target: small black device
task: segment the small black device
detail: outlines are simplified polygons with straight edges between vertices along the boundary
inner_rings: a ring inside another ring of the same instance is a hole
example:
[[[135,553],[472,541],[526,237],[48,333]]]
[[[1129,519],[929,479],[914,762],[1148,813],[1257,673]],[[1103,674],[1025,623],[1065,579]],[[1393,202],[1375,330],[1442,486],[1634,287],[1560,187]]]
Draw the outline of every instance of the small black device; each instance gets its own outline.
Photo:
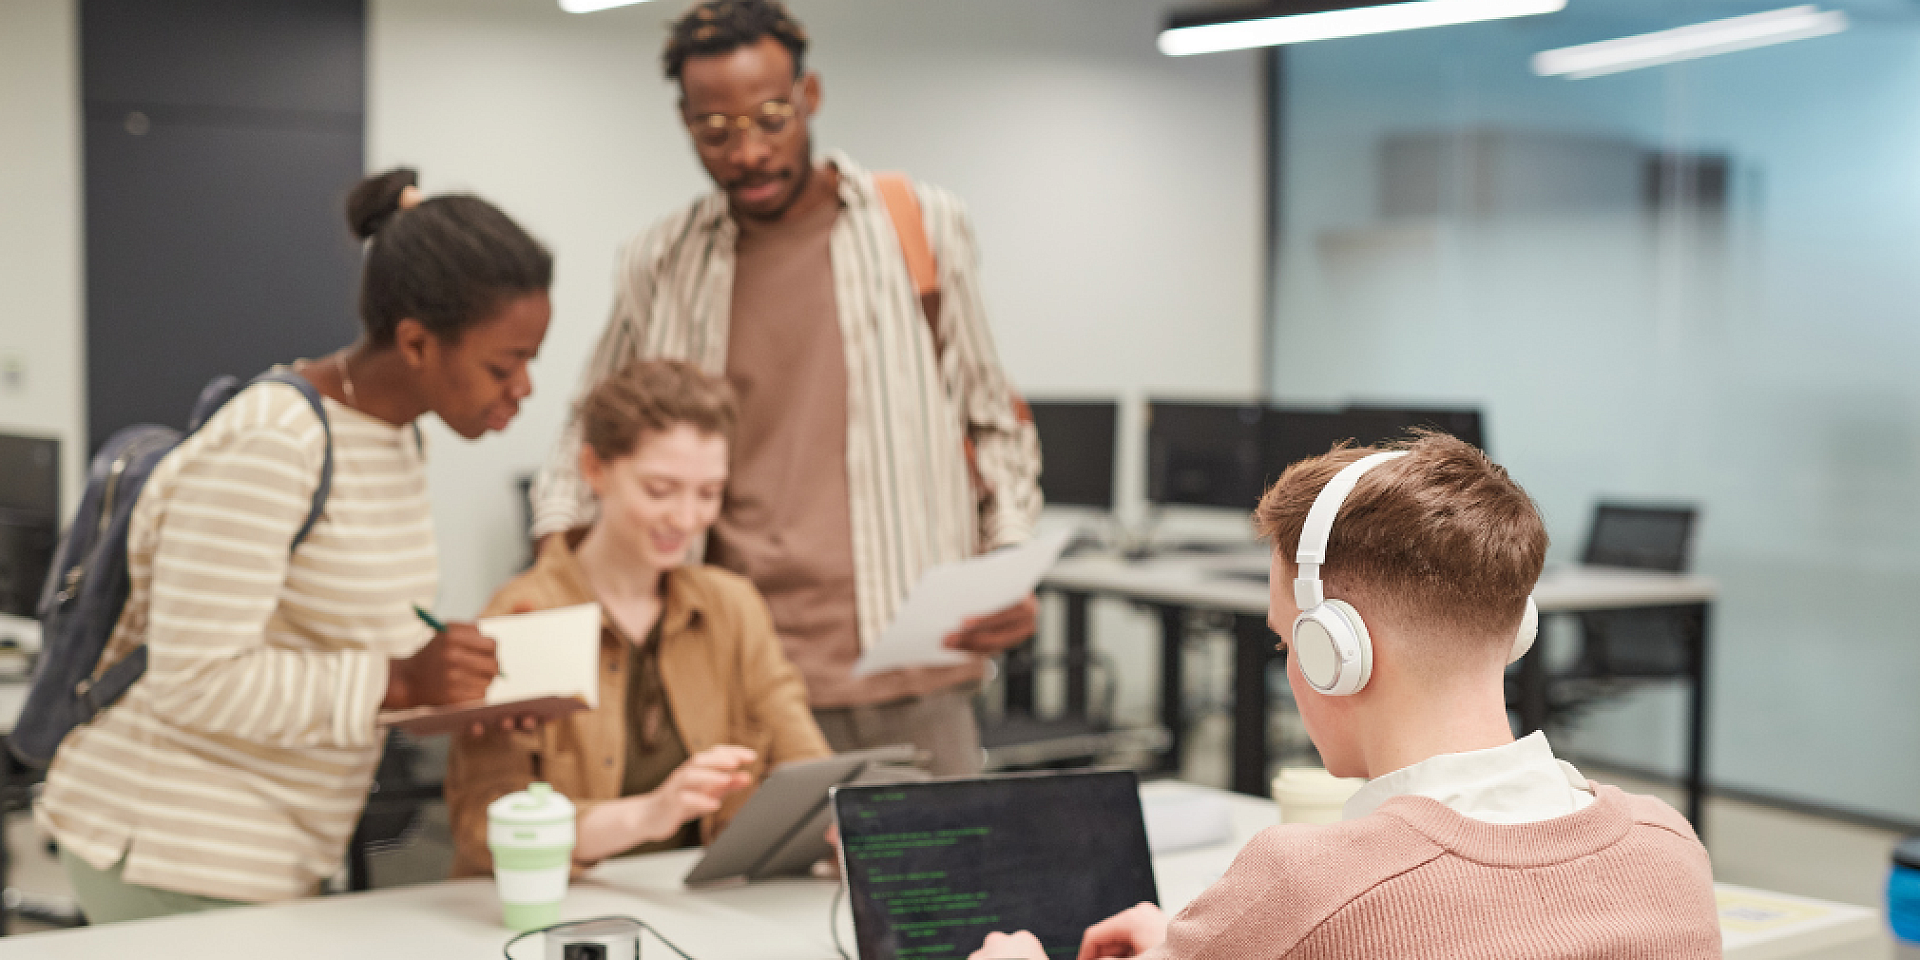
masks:
[[[1148,499],[1155,504],[1229,508],[1243,511],[1251,509],[1263,491],[1262,423],[1266,408],[1258,403],[1201,403],[1155,400],[1149,404],[1148,449]]]
[[[1080,506],[1110,511],[1113,507],[1118,413],[1118,403],[1109,401],[1028,400],[1040,443],[1043,467],[1039,482],[1048,505]]]
[[[1051,956],[1073,956],[1087,927],[1138,903],[1158,901],[1135,773],[1128,771],[1090,771],[834,788],[832,801],[841,839],[842,872],[851,901],[860,960],[906,960],[929,957],[962,957],[979,948],[988,932],[1027,930],[1039,938]]]

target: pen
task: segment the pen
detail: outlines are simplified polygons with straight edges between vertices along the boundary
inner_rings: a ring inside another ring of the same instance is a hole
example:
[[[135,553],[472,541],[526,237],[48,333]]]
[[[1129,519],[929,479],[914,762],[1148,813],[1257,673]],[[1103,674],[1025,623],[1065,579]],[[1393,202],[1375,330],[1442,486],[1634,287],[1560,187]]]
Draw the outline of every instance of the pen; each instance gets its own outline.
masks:
[[[412,608],[417,617],[437,633],[447,633],[447,627],[433,615],[415,603]],[[496,675],[501,679],[506,679],[503,669]]]
[[[412,608],[417,617],[437,633],[443,633],[447,632],[447,627],[434,616],[416,603]]]

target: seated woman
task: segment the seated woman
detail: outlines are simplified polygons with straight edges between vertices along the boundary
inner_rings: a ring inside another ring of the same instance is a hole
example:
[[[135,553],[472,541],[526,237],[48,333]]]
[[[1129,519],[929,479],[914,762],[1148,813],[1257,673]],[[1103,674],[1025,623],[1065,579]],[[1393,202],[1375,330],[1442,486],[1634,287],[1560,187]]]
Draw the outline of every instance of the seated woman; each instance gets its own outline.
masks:
[[[486,841],[486,805],[540,777],[578,805],[576,869],[615,855],[704,843],[716,835],[772,766],[831,753],[810,712],[802,679],[781,651],[766,605],[748,581],[729,572],[685,561],[718,515],[728,474],[728,444],[737,417],[729,387],[685,362],[637,361],[595,387],[578,407],[583,433],[581,471],[600,499],[601,516],[593,525],[545,540],[534,566],[501,588],[485,613],[494,616],[598,601],[603,610],[600,705],[529,731],[489,727],[454,738],[445,785],[455,844],[454,876],[483,874],[492,868]]]

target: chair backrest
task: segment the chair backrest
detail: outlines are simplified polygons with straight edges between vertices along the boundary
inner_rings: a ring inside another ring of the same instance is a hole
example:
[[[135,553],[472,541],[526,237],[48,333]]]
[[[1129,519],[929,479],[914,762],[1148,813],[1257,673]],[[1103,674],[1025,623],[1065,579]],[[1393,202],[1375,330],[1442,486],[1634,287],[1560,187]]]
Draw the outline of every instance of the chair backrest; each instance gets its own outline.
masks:
[[[1690,566],[1693,532],[1698,512],[1692,505],[1646,506],[1602,503],[1596,509],[1582,561],[1586,564],[1683,573]]]

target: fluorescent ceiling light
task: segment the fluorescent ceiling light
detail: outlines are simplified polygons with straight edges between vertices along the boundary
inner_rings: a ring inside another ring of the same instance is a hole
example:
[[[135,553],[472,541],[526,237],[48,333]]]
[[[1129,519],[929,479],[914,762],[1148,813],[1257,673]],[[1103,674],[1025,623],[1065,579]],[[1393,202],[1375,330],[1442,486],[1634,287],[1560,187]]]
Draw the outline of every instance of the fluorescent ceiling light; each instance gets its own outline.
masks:
[[[572,13],[588,13],[643,2],[645,0],[559,0],[559,6],[564,11]]]
[[[1181,56],[1450,25],[1471,22],[1552,13],[1564,8],[1567,0],[1414,0],[1407,2],[1380,4],[1236,20],[1171,26],[1158,36],[1158,49],[1168,56]]]
[[[1837,33],[1846,30],[1850,22],[1844,12],[1819,10],[1815,5],[1804,5],[1640,35],[1540,52],[1531,59],[1534,72],[1542,76],[1566,76],[1576,80]]]

